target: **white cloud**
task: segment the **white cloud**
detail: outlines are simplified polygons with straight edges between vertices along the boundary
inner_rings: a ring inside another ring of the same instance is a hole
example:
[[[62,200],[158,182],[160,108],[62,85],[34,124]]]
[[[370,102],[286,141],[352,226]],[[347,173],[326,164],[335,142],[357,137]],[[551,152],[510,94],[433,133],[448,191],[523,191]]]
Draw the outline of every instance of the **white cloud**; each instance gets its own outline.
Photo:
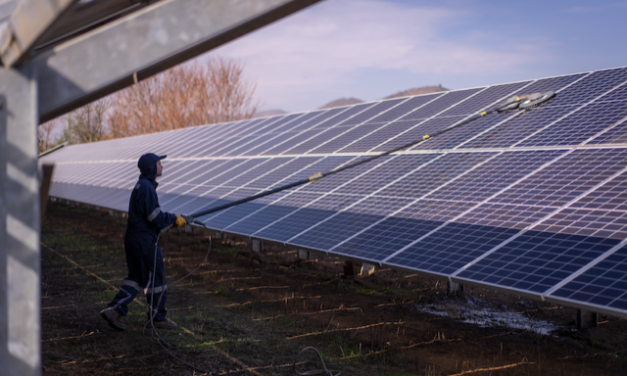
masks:
[[[533,61],[538,54],[525,45],[490,46],[482,44],[482,39],[476,37],[453,40],[444,36],[457,23],[471,16],[468,12],[453,8],[425,8],[374,0],[330,0],[265,28],[216,50],[217,54],[241,58],[247,62],[247,74],[258,83],[258,94],[265,99],[268,106],[286,108],[300,96],[350,82],[352,74],[362,69],[400,70],[412,74],[498,74]]]

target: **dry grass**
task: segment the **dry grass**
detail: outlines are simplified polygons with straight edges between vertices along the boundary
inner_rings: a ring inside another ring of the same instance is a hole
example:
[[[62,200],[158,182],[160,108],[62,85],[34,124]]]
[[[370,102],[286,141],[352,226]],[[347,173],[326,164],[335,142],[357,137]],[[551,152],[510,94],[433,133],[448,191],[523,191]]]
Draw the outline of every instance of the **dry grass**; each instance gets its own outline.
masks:
[[[624,368],[622,361],[615,361],[607,350],[599,350],[601,339],[595,337],[596,345],[574,337],[554,338],[501,328],[482,329],[447,318],[437,319],[416,309],[416,305],[443,298],[441,286],[435,287],[435,281],[418,276],[410,277],[390,270],[362,279],[340,279],[332,268],[341,266],[332,258],[314,268],[309,264],[296,264],[293,250],[277,248],[271,249],[262,266],[255,266],[250,259],[238,257],[242,249],[225,244],[212,250],[209,263],[190,279],[171,290],[168,316],[188,330],[164,333],[178,356],[216,374],[289,375],[297,354],[304,346],[315,346],[321,351],[329,368],[341,370],[344,375],[572,375],[621,375]],[[145,315],[143,308],[134,303],[126,320],[130,328],[124,333],[112,332],[98,316],[98,312],[113,295],[125,273],[125,263],[119,235],[124,229],[124,221],[98,213],[52,205],[53,220],[45,223],[43,241],[53,250],[43,247],[43,345],[45,374],[119,374],[192,375],[192,370],[169,357],[153,342],[144,340],[141,331]],[[189,234],[172,232],[165,241],[168,279],[176,279],[195,267],[207,250],[206,233]],[[320,368],[319,360],[302,358],[303,369]],[[542,306],[531,306],[536,315],[555,314],[558,310],[541,310]],[[619,321],[609,320],[614,335],[624,330]],[[626,355],[617,347],[612,347],[621,360]]]

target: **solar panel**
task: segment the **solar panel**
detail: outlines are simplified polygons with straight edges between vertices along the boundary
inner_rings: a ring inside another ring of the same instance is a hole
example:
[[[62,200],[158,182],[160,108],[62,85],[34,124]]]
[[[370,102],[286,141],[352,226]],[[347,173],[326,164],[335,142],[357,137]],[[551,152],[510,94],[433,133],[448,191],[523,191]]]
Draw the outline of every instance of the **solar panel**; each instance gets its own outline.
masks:
[[[490,109],[512,96],[552,90],[558,95],[548,103],[529,110],[489,114],[415,146],[334,174],[323,179],[201,217],[209,228],[269,240],[444,277],[457,282],[493,287],[627,317],[626,278],[627,240],[627,67],[368,103],[352,106],[198,127],[64,148],[42,159],[57,162],[51,196],[126,211],[130,192],[137,176],[136,159],[145,152],[168,154],[159,188],[162,209],[179,213],[190,213],[219,206],[358,161],[465,122],[479,112]]]

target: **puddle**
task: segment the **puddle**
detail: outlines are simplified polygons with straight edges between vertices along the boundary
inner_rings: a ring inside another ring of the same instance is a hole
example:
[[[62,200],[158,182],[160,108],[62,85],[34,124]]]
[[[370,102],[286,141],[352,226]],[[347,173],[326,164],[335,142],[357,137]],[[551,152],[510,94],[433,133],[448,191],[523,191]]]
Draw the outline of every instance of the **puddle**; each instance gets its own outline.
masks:
[[[420,311],[435,315],[446,317],[456,318],[466,323],[474,324],[483,327],[493,327],[497,326],[525,330],[548,336],[552,331],[557,330],[557,326],[548,321],[535,319],[530,318],[517,312],[510,312],[501,310],[484,302],[477,304],[472,301],[468,301],[468,305],[463,303],[459,304],[449,302],[438,304],[431,304],[423,306],[416,306]]]

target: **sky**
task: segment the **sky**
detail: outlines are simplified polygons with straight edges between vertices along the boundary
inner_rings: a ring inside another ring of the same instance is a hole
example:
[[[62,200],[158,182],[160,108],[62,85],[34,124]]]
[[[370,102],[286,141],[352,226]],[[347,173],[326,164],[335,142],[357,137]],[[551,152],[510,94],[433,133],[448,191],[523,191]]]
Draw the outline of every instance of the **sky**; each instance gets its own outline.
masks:
[[[459,89],[615,67],[627,66],[627,1],[592,1],[530,0],[523,2],[476,0],[442,0],[438,1],[406,0],[326,0],[229,43],[209,53],[244,60],[246,79],[257,83],[256,96],[262,105],[261,110],[280,109],[291,112],[312,110],[340,97],[354,97],[368,102],[406,89],[440,84],[447,89]]]

